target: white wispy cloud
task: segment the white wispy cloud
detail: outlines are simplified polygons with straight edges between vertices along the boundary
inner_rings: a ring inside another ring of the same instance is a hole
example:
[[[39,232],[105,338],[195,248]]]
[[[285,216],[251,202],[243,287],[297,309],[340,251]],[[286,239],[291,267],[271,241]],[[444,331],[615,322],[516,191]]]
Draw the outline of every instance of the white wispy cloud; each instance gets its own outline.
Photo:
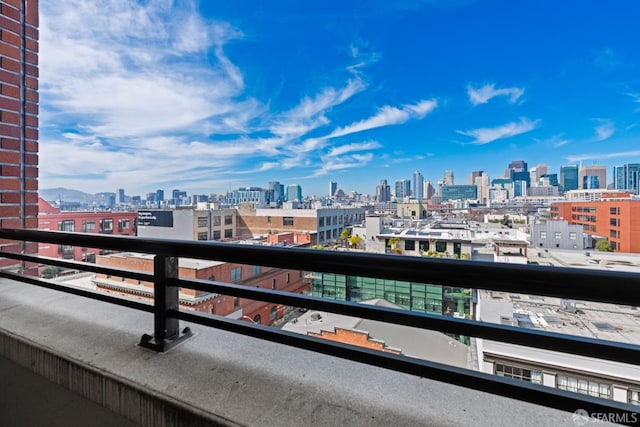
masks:
[[[552,137],[545,139],[532,138],[536,143],[544,145],[550,145],[557,148],[564,146],[572,141],[568,140],[570,139],[565,138],[564,134],[560,133],[552,136]]]
[[[405,105],[400,108],[387,105],[379,109],[375,115],[367,119],[353,123],[347,126],[338,128],[325,137],[328,138],[335,138],[380,127],[405,123],[411,119],[421,119],[434,110],[437,106],[437,100],[423,100],[415,104],[409,105]]]
[[[576,162],[588,160],[606,160],[616,158],[629,158],[636,157],[640,156],[640,150],[633,151],[616,152],[608,153],[599,153],[577,154],[567,156],[566,158],[568,162]]]
[[[475,138],[471,143],[480,145],[487,144],[496,140],[513,137],[533,130],[538,126],[539,122],[538,120],[533,121],[526,118],[521,118],[519,122],[511,122],[504,125],[492,128],[482,128],[465,131],[457,130],[457,133],[468,136]]]
[[[494,83],[490,84],[487,84],[481,87],[477,88],[472,87],[471,85],[467,86],[467,93],[469,97],[469,101],[475,106],[489,102],[489,100],[497,96],[505,96],[509,97],[509,103],[515,103],[524,93],[524,89],[516,87],[504,88],[496,88]]]
[[[303,91],[298,102],[288,105],[259,99],[250,91],[248,70],[235,61],[234,45],[246,42],[243,31],[229,23],[206,19],[200,15],[196,0],[163,0],[140,2],[125,0],[57,0],[41,2],[40,48],[41,140],[40,175],[42,188],[64,186],[102,191],[123,187],[129,192],[142,192],[165,185],[203,188],[244,185],[239,179],[245,174],[300,168],[318,173],[363,167],[374,158],[373,151],[382,147],[377,141],[335,144],[331,138],[423,118],[437,107],[437,101],[427,99],[411,104],[381,107],[372,117],[361,119],[343,115],[338,109],[369,87],[363,68],[382,58],[362,41],[350,46],[352,65],[337,65],[334,75],[323,76],[323,84]]]
[[[595,127],[595,138],[594,136],[595,141],[603,141],[609,138],[614,134],[616,130],[614,124],[611,120],[607,119],[595,119],[602,124]]]

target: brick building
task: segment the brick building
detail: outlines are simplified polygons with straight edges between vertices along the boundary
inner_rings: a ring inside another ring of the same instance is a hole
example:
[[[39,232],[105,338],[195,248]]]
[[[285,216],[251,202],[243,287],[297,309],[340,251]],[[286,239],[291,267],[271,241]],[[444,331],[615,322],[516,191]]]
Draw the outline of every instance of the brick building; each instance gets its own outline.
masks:
[[[38,0],[0,0],[0,228],[36,228],[38,211],[38,96]],[[15,250],[35,254],[38,250],[36,244],[28,244],[24,246],[7,242],[0,242],[4,246],[3,250]],[[1,260],[0,267],[16,263],[11,260]]]
[[[253,236],[275,234],[286,232],[301,233],[309,233],[311,244],[321,244],[340,239],[340,234],[345,228],[354,224],[363,222],[365,218],[365,208],[329,208],[307,209],[258,209],[244,205],[238,210],[237,229],[238,236]]]
[[[255,265],[244,265],[224,262],[179,258],[179,278],[210,280],[295,293],[303,293],[309,289],[310,284],[304,280],[301,271],[278,269]],[[249,319],[256,323],[268,325],[283,317],[291,308],[276,304],[256,301],[213,293],[198,291],[190,289],[181,289],[179,296],[180,308],[184,309],[204,312],[238,319],[242,318]],[[153,297],[153,283],[120,277],[114,277],[103,274],[97,274],[94,280],[97,289],[123,296],[132,297],[151,302]],[[98,265],[149,272],[153,271],[153,256],[143,254],[122,253],[96,257]]]
[[[596,239],[608,239],[611,245],[612,250],[617,252],[640,253],[640,200],[628,199],[608,199],[599,201],[569,202],[559,202],[551,204],[551,220],[563,219],[572,224],[582,225],[584,233],[592,235]]]
[[[38,230],[45,230],[122,235],[136,236],[135,222],[138,212],[87,211],[62,211],[52,206],[40,197],[38,203],[40,214],[38,218]],[[78,261],[94,262],[100,250],[93,248],[79,247],[40,243],[38,249],[38,254],[47,257],[71,259]]]

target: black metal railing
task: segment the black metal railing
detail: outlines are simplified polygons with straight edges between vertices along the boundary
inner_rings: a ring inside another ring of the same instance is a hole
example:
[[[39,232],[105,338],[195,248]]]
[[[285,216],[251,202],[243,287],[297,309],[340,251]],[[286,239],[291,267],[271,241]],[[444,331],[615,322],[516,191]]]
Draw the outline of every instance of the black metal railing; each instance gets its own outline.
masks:
[[[64,286],[51,280],[0,270],[0,276],[128,307],[154,313],[154,334],[144,334],[140,344],[163,352],[191,334],[189,328],[179,329],[180,320],[234,332],[491,393],[568,411],[582,409],[592,413],[616,413],[622,423],[631,424],[640,419],[637,406],[570,392],[425,360],[371,350],[199,312],[178,310],[178,288],[186,288],[250,299],[330,312],[397,324],[498,341],[636,365],[640,365],[640,346],[636,345],[511,326],[353,303],[327,300],[321,298],[213,281],[178,278],[178,257],[184,257],[290,269],[364,276],[377,278],[546,296],[636,306],[640,306],[640,275],[626,272],[585,270],[556,267],[534,266],[394,256],[349,252],[316,251],[307,249],[253,246],[219,243],[29,230],[0,229],[0,238],[21,242],[39,242],[154,254],[154,273],[149,273],[3,251],[0,256],[30,263],[43,264],[154,282],[154,305],[113,296],[95,291]]]

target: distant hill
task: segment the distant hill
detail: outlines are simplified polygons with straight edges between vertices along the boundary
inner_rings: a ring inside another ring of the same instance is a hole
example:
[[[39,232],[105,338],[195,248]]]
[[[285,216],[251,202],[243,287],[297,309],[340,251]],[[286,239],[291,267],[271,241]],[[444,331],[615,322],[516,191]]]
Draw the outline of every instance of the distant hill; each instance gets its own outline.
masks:
[[[55,188],[51,189],[40,189],[38,192],[39,196],[45,200],[50,202],[52,201],[61,200],[64,202],[76,202],[89,204],[92,203],[96,196],[91,194],[85,193],[81,191],[71,189],[61,188]]]

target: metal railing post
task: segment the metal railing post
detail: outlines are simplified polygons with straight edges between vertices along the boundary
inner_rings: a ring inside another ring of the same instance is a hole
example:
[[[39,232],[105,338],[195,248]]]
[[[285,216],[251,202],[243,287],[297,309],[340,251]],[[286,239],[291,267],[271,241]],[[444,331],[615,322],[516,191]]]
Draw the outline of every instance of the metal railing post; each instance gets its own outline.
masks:
[[[178,258],[161,255],[154,256],[154,335],[144,334],[139,345],[161,352],[167,351],[193,334],[189,328],[185,328],[181,333],[179,329],[179,319],[167,316],[169,310],[179,310],[179,287],[167,285],[168,279],[174,278],[178,278]]]

